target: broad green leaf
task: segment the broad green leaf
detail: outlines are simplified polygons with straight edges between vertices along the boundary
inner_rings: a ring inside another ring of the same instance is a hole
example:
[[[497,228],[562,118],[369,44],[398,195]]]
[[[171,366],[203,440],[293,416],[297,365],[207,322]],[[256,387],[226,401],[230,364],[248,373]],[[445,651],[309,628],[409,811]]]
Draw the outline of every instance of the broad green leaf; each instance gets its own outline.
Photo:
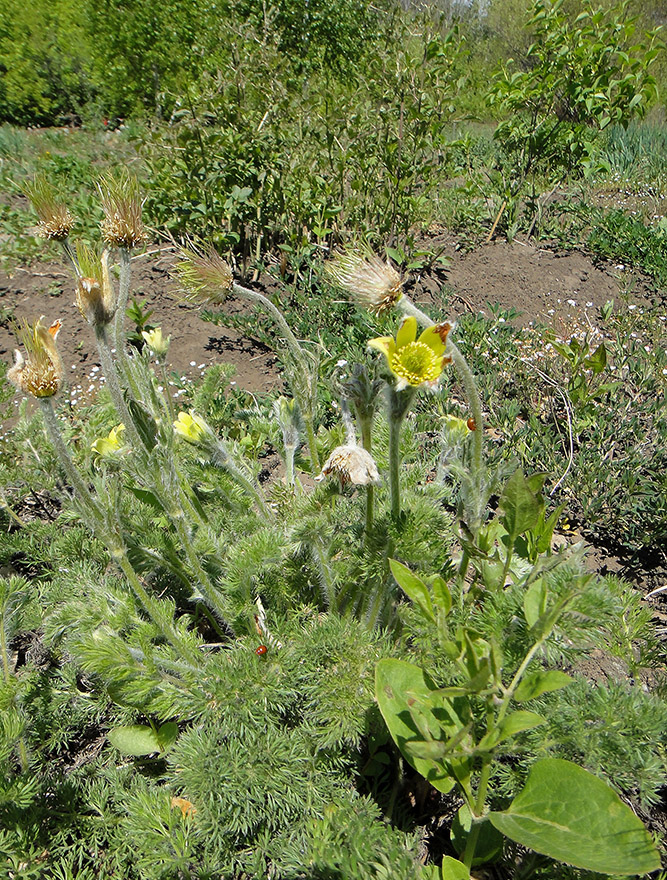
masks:
[[[590,356],[585,359],[584,363],[586,367],[592,370],[594,374],[598,374],[605,369],[607,362],[606,349],[603,341]]]
[[[545,719],[541,716],[533,712],[522,710],[518,710],[505,717],[499,725],[488,733],[479,741],[479,750],[485,750],[493,748],[500,743],[523,731],[540,725],[545,723]]]
[[[117,727],[110,730],[107,736],[108,740],[124,755],[143,756],[162,751],[157,732],[149,726],[141,725],[123,727]]]
[[[391,558],[389,562],[392,573],[398,584],[408,596],[420,609],[425,616],[433,622],[436,622],[430,595],[428,588],[420,578],[415,575],[403,564]]]
[[[565,673],[558,670],[539,670],[525,676],[521,681],[517,689],[514,694],[514,699],[518,702],[523,702],[531,700],[545,693],[557,690],[565,687],[572,682],[572,678]]]
[[[464,864],[456,859],[444,855],[442,863],[440,875],[443,880],[470,880],[470,873]]]
[[[439,791],[448,793],[455,784],[444,761],[417,757],[411,755],[407,745],[424,743],[424,738],[419,731],[411,714],[408,700],[419,699],[423,707],[435,699],[439,708],[433,710],[435,719],[443,732],[443,742],[460,731],[463,725],[448,700],[434,694],[435,686],[420,667],[402,660],[384,659],[376,665],[376,695],[379,707],[391,735],[399,749],[411,765],[429,781]]]
[[[487,819],[480,823],[480,828],[475,850],[475,855],[472,862],[473,866],[489,863],[495,860],[502,854],[503,846],[503,836]],[[468,837],[472,827],[472,817],[469,807],[464,804],[458,811],[452,823],[450,830],[450,839],[457,853],[464,854]]]
[[[530,586],[525,595],[523,605],[524,615],[529,628],[532,628],[546,610],[547,594],[547,588],[543,578],[539,578]]]
[[[520,469],[512,474],[507,482],[501,495],[499,503],[504,513],[502,521],[512,541],[527,530],[532,528],[537,524],[543,503],[542,499],[536,496]]]
[[[153,493],[148,490],[142,489],[138,487],[129,485],[127,487],[134,496],[143,503],[151,507],[159,513],[164,513],[165,509],[161,502]]]
[[[167,751],[175,742],[179,734],[178,725],[174,722],[166,722],[158,728],[157,735],[158,741],[162,752]]]
[[[537,762],[532,768],[525,786],[506,811],[489,813],[489,819],[497,829],[514,841],[552,858],[585,870],[614,875],[630,875],[650,873],[661,868],[660,856],[643,824],[613,790],[597,777],[572,763],[561,759],[549,758]]]
[[[429,578],[429,583],[433,592],[433,597],[437,610],[443,612],[445,616],[450,612],[453,602],[451,593],[447,584],[439,574]]]

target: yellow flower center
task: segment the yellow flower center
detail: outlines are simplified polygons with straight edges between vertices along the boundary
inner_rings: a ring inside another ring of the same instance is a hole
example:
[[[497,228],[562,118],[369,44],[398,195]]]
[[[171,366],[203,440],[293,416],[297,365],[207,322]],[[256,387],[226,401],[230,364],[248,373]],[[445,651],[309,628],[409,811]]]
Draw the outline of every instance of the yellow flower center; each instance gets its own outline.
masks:
[[[415,341],[396,350],[390,357],[390,368],[395,375],[406,380],[409,385],[417,387],[426,382],[435,382],[439,377],[443,368],[443,359],[441,355],[437,355],[426,343]]]

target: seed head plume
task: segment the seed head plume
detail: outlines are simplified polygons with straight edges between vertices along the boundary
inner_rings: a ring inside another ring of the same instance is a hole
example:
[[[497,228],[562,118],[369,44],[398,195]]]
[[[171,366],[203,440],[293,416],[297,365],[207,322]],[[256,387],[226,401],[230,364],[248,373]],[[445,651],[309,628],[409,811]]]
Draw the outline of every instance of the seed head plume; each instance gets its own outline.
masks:
[[[233,273],[228,263],[212,247],[200,248],[192,246],[180,251],[180,262],[175,266],[174,277],[180,284],[187,299],[195,303],[216,305],[224,302],[231,292],[233,285]]]
[[[137,179],[125,169],[118,176],[106,175],[101,178],[98,187],[105,216],[101,226],[103,238],[112,247],[131,249],[141,245],[146,238],[142,217],[142,201]]]
[[[63,241],[67,239],[76,220],[65,204],[60,193],[48,180],[42,173],[35,176],[32,182],[24,184],[23,191],[31,203],[38,217],[37,233],[47,240]]]
[[[393,266],[370,252],[350,252],[340,252],[328,265],[327,272],[334,283],[345,290],[356,304],[365,308],[377,315],[384,314],[392,310],[402,295],[402,279]]]

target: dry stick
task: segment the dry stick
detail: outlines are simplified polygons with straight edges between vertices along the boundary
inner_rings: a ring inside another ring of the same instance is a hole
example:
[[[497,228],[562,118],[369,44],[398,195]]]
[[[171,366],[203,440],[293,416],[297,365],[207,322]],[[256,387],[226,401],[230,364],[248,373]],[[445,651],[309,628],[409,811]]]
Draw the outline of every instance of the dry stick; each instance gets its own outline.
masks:
[[[496,217],[489,233],[485,241],[485,245],[491,242],[497,226],[507,205],[507,200],[504,200]]]

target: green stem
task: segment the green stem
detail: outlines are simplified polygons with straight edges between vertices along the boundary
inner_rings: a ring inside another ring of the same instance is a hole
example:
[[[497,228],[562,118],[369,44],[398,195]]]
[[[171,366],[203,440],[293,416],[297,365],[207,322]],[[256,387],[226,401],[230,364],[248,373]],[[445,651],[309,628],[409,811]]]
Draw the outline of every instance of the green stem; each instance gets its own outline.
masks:
[[[311,461],[311,470],[313,477],[321,470],[321,466],[318,454],[316,436],[312,416],[303,414],[303,418],[307,439]]]
[[[390,430],[389,437],[389,475],[391,506],[391,515],[396,520],[400,515],[400,482],[399,477],[400,455],[400,432],[404,416],[399,419],[391,419],[389,426]]]
[[[374,485],[366,485],[365,524],[365,535],[367,540],[373,526],[374,508]],[[372,446],[372,418],[359,418],[357,409],[357,416],[360,428],[362,446],[370,455]]]
[[[111,355],[105,325],[96,325],[95,331],[97,346],[107,386],[118,414],[126,428],[129,438],[137,450],[141,449],[144,445],[138,432],[119,383],[115,365]]]
[[[53,405],[53,397],[39,399],[49,437],[62,467],[76,494],[79,501],[90,516],[91,522],[87,523],[108,548],[111,555],[125,575],[138,600],[164,638],[181,652],[190,653],[172,626],[163,622],[163,609],[159,601],[150,596],[141,583],[117,537],[111,534],[103,514],[97,503],[73,462],[61,435],[59,426]]]
[[[119,291],[114,319],[112,335],[112,341],[118,355],[124,362],[125,356],[125,345],[124,328],[127,304],[129,298],[131,270],[130,269],[131,261],[129,249],[122,247],[118,249],[120,266]]]
[[[464,357],[456,345],[448,339],[447,350],[451,356],[454,367],[464,388],[467,400],[470,407],[475,424],[472,441],[473,450],[472,463],[472,475],[476,488],[480,493],[483,482],[483,419],[481,399],[472,373]]]
[[[254,499],[262,513],[267,520],[273,519],[273,514],[271,510],[268,506],[259,488],[249,479],[245,476],[239,467],[235,464],[224,445],[221,441],[217,440],[212,451],[212,457],[214,464],[227,471],[234,481],[239,485]],[[293,484],[293,454],[292,457],[292,466],[291,471]],[[289,459],[289,455],[286,455],[286,459]]]

